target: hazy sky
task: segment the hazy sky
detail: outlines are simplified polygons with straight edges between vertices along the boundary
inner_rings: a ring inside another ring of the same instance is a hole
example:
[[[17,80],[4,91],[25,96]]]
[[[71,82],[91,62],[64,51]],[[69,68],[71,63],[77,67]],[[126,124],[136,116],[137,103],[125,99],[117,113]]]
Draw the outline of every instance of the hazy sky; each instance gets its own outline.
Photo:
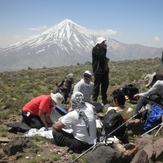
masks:
[[[32,0],[0,0],[0,46],[5,46],[23,39],[33,35],[41,33],[64,20],[69,19],[79,25],[89,29],[100,30],[110,30],[110,34],[109,37],[123,43],[134,44],[139,44],[147,46],[158,47],[163,47],[163,0],[97,0]]]

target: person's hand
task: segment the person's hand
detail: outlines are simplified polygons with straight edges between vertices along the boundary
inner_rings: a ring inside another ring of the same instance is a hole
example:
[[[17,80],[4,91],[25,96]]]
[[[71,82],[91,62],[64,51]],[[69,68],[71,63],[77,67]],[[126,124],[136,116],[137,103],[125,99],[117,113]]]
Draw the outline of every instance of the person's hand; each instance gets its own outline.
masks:
[[[138,99],[139,98],[139,94],[135,94],[133,97],[134,99]]]
[[[48,131],[48,127],[45,127],[44,131]]]
[[[103,48],[107,49],[107,44],[104,43],[103,46]]]
[[[68,110],[68,112],[74,111],[73,110],[71,106]]]

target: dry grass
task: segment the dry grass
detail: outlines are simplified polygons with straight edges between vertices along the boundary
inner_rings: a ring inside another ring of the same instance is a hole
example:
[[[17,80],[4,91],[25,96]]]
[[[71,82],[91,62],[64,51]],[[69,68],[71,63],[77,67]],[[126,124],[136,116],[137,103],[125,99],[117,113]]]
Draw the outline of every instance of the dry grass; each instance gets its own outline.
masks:
[[[83,64],[85,65],[80,65],[64,67],[60,67],[36,69],[32,69],[10,72],[0,72],[0,113],[0,136],[6,137],[8,135],[6,127],[4,124],[7,121],[12,121],[13,119],[18,122],[21,117],[21,109],[28,101],[37,96],[43,94],[50,94],[50,92],[55,92],[57,88],[55,83],[59,83],[67,74],[72,73],[74,74],[74,79],[75,83],[79,81],[82,77],[85,70],[92,70],[91,64]],[[156,59],[140,60],[126,61],[112,62],[109,63],[110,71],[109,79],[110,77],[110,83],[109,88],[107,93],[108,95],[108,100],[110,100],[110,93],[114,90],[121,87],[125,84],[135,84],[139,88],[140,92],[147,90],[145,89],[143,79],[145,75],[149,73],[153,73],[154,71],[161,72],[161,64],[159,58],[154,58]],[[67,108],[67,104],[62,107]],[[99,101],[101,101],[101,97],[99,97]],[[93,77],[92,80],[93,82]]]

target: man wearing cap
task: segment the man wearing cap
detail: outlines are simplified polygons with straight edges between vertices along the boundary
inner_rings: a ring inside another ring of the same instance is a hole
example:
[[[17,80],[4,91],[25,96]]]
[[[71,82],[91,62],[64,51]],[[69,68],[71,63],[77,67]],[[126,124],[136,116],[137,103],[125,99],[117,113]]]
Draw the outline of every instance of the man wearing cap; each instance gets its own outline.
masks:
[[[145,83],[146,81],[146,88],[147,88],[151,87],[150,88],[147,92],[136,94],[134,96],[135,99],[138,99],[136,108],[135,109],[135,114],[137,114],[140,109],[148,103],[151,104],[154,102],[156,102],[156,98],[163,99],[163,74],[158,74],[155,72],[151,74],[147,74],[145,78],[144,79]]]
[[[73,93],[77,92],[81,92],[82,93],[84,97],[84,101],[86,102],[90,102],[91,95],[93,94],[93,89],[94,85],[91,81],[91,79],[92,75],[90,71],[86,70],[83,74],[83,78],[78,82],[77,82],[75,86],[74,85]]]
[[[82,93],[80,92],[75,92],[71,97],[71,105],[72,111],[67,113],[67,114],[60,119],[56,124],[53,124],[53,136],[55,144],[59,146],[68,146],[70,150],[79,153],[89,148],[93,145],[96,138],[96,125],[94,113],[93,109],[91,104],[87,103],[84,102],[84,98]],[[72,132],[70,133],[67,132],[63,129],[68,126],[71,126]]]
[[[50,116],[51,112],[55,105],[61,105],[62,101],[64,100],[63,96],[59,93],[54,94],[52,93],[49,95],[41,95],[33,99],[29,102],[22,108],[22,112],[23,122],[24,122],[29,126],[32,128],[36,128],[39,129],[42,127],[46,127],[47,130],[49,126],[50,127],[51,127],[53,123],[51,120]]]
[[[108,63],[109,59],[106,57],[107,49],[107,45],[105,43],[106,40],[103,38],[101,37],[97,38],[97,39],[95,47],[93,47],[92,52],[92,65],[94,76],[94,88],[92,100],[95,101],[97,101],[99,94],[100,90],[100,86],[101,86],[101,90],[102,102],[104,105],[108,103],[107,98],[107,91],[109,83],[109,70]]]

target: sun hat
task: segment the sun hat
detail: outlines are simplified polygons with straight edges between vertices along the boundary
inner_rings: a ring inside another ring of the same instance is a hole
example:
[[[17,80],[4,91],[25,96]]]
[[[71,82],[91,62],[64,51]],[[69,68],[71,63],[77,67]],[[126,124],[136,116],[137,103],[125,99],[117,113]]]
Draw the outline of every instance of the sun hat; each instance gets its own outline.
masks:
[[[61,105],[61,104],[64,99],[64,97],[59,93],[54,93],[56,94],[51,93],[50,95],[52,100],[55,102],[56,102],[57,105]]]
[[[82,74],[85,75],[83,74],[87,74],[91,76],[92,76],[91,72],[88,70],[87,70]]]
[[[144,81],[146,82],[146,87],[149,87],[153,81],[153,79],[156,74],[156,72],[152,73],[154,74],[147,74],[145,78],[144,77]]]
[[[96,45],[99,44],[100,44],[104,41],[105,41],[107,40],[101,37],[98,37],[96,41]]]

